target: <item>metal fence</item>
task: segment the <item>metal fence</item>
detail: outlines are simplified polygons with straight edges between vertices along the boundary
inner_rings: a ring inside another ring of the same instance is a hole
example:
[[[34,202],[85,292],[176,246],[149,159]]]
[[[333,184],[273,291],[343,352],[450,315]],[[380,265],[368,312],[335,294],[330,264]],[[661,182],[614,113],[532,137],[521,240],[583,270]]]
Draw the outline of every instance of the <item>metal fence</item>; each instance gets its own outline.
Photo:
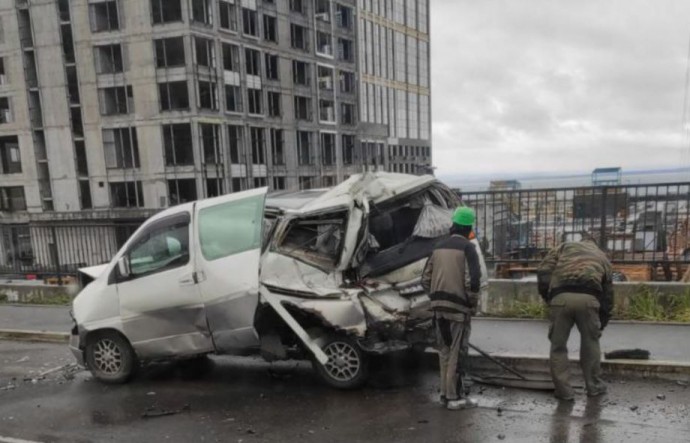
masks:
[[[87,224],[74,222],[70,224],[60,223],[51,224],[43,223],[36,223],[5,225],[0,225],[0,274],[25,276],[34,274],[38,279],[54,276],[74,275],[79,267],[91,266],[109,262],[115,254],[140,224],[135,222],[119,223],[99,223]]]
[[[498,262],[535,262],[541,259],[549,249],[566,240],[579,240],[583,235],[590,236],[609,253],[614,262],[625,263],[690,262],[690,182],[665,184],[637,185],[490,191],[482,192],[460,192],[463,201],[477,211],[477,220],[480,243],[488,260]]]

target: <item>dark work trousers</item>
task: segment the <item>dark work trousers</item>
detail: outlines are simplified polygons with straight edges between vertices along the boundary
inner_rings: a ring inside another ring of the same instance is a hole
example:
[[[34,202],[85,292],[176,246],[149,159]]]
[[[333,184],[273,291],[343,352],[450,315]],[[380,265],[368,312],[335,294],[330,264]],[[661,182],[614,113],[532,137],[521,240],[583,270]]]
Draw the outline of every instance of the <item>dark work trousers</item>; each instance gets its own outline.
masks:
[[[439,355],[440,377],[440,393],[448,400],[455,400],[464,395],[461,376],[459,375],[458,366],[463,367],[468,352],[469,340],[471,329],[470,314],[449,314],[436,312],[435,316],[437,348]]]
[[[567,343],[572,327],[576,324],[581,336],[580,355],[580,363],[588,394],[595,395],[606,388],[600,376],[601,372],[600,362],[601,354],[599,340],[601,336],[599,313],[600,302],[593,295],[579,293],[561,293],[554,297],[549,304],[550,325],[549,332],[549,338],[551,342],[550,357],[550,367],[555,389],[556,396],[562,398],[572,398],[574,393],[569,381],[569,369]]]

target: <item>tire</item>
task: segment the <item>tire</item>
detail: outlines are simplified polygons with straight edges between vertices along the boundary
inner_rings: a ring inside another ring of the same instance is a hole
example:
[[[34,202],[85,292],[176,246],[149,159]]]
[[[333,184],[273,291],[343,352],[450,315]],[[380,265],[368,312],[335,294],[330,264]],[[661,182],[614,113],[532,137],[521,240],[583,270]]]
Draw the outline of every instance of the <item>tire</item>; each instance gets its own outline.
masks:
[[[343,335],[335,335],[328,338],[322,349],[330,359],[325,365],[320,364],[316,359],[313,359],[313,364],[318,375],[325,383],[332,387],[339,389],[355,389],[364,385],[368,378],[368,357],[362,350],[355,340]]]
[[[126,382],[132,377],[138,364],[136,356],[129,342],[121,335],[112,331],[106,331],[97,334],[88,340],[85,350],[85,359],[87,366],[94,377],[101,382],[109,384],[121,384]]]

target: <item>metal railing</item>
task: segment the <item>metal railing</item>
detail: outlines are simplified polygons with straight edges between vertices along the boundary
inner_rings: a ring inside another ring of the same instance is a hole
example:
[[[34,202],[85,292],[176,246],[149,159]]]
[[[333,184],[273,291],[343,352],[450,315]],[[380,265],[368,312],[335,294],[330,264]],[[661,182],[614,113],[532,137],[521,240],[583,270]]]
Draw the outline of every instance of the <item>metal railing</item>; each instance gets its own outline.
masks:
[[[33,223],[0,225],[0,275],[15,275],[22,278],[33,275],[38,279],[54,276],[58,278],[69,275],[76,275],[77,268],[107,263],[138,227],[140,223],[133,222],[121,223],[92,223],[88,224],[75,222],[69,223]]]
[[[578,240],[584,236],[590,236],[618,263],[633,263],[690,262],[690,182],[683,183],[516,190],[497,190],[482,192],[459,192],[463,202],[476,210],[478,236],[487,260],[497,262],[519,262],[528,263],[540,261],[548,250],[564,241]]]

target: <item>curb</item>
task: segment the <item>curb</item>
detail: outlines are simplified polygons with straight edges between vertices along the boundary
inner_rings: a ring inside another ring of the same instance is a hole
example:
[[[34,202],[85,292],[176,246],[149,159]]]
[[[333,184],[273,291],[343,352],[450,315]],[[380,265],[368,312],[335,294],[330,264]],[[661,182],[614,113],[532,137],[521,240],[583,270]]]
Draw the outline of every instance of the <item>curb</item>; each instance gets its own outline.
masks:
[[[549,319],[529,318],[505,317],[481,316],[474,316],[471,321],[489,321],[504,322],[549,323]],[[610,320],[608,324],[643,325],[682,326],[690,327],[690,323],[686,322],[667,321],[669,322],[656,321],[622,320],[621,320]]]
[[[70,333],[65,333],[42,331],[21,330],[5,329],[0,329],[0,339],[5,340],[10,340],[55,343],[69,343]]]

